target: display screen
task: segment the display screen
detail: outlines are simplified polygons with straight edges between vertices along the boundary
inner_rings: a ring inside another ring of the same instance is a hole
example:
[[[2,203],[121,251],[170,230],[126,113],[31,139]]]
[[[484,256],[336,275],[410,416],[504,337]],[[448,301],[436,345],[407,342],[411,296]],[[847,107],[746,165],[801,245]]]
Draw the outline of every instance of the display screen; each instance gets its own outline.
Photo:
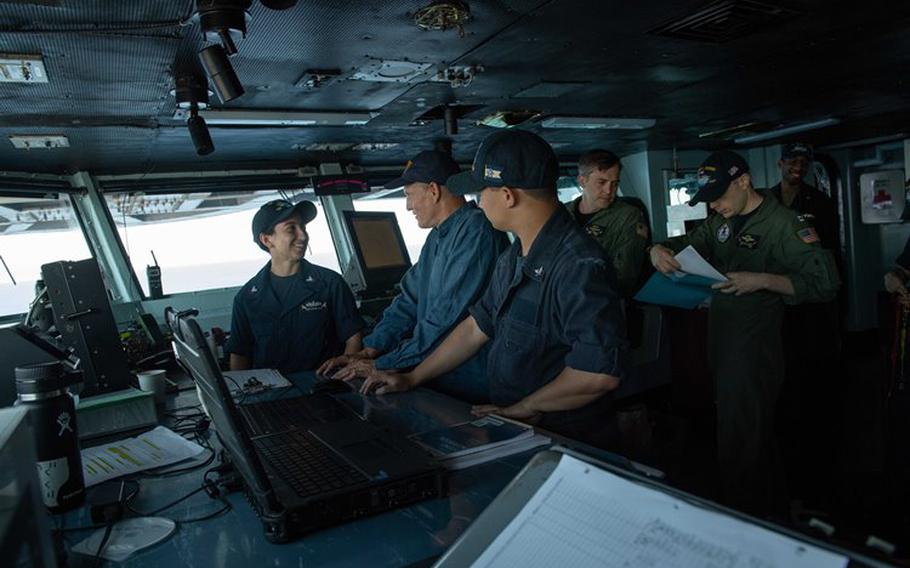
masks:
[[[363,176],[351,174],[342,174],[344,175],[320,176],[314,178],[314,191],[317,196],[340,195],[358,193],[370,193],[370,186],[367,180]]]
[[[396,232],[396,226],[386,219],[354,219],[353,225],[357,241],[359,242],[363,257],[363,261],[367,269],[372,269],[406,265],[409,261],[402,252]]]

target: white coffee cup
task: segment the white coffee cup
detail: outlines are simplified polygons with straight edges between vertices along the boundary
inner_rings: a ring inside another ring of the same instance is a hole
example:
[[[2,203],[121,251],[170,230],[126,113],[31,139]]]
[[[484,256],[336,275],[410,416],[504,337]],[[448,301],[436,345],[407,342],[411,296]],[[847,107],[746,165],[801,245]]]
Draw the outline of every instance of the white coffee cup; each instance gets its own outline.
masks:
[[[154,393],[155,404],[161,404],[165,401],[166,385],[166,372],[163,370],[151,370],[143,372],[137,374],[138,378],[140,390]]]

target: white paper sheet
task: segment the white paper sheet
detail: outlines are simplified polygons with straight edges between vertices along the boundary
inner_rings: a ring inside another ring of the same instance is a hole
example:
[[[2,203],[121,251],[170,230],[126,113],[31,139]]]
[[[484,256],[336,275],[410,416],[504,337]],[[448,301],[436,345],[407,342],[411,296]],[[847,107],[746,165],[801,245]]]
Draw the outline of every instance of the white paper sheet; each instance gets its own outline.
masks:
[[[693,246],[689,245],[674,257],[681,266],[680,272],[691,274],[719,281],[727,281],[726,277],[718,271],[699,254]]]
[[[82,464],[86,487],[124,475],[172,464],[198,455],[204,451],[203,447],[183,437],[164,427],[160,426],[139,436],[82,450]]]
[[[821,568],[846,567],[847,558],[728,516],[696,507],[662,492],[629,481],[567,455],[522,510],[479,558],[474,566],[537,568],[564,566],[573,568],[630,567],[692,567],[741,568],[806,567]]]
[[[286,387],[291,386],[291,382],[275,369],[250,369],[252,370],[234,371],[228,371],[223,373],[227,380],[227,384],[232,395],[236,396],[244,392],[255,392],[272,388]]]

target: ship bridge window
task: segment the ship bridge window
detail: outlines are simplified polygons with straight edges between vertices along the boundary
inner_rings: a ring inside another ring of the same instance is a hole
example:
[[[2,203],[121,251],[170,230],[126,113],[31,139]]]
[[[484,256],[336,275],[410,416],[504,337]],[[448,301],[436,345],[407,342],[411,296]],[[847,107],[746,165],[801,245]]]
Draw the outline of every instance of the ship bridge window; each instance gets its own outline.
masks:
[[[264,266],[270,257],[253,242],[251,227],[253,217],[261,205],[276,199],[315,199],[311,193],[305,195],[271,190],[249,191],[176,193],[158,193],[126,192],[105,194],[106,201],[129,259],[147,297],[151,294],[146,276],[148,266],[160,266],[163,294],[170,294],[242,285]],[[315,264],[338,271],[338,261],[321,203],[313,201],[320,213],[307,227],[310,244],[305,258]]]
[[[0,190],[0,272],[0,317],[27,313],[30,302],[36,297],[36,283],[41,277],[41,265],[60,260],[81,260],[92,256],[83,232],[69,197],[63,194],[34,196],[5,194]]]
[[[582,188],[578,183],[577,176],[561,176],[558,180],[557,184],[559,201],[563,203],[568,203],[572,201],[582,194]]]

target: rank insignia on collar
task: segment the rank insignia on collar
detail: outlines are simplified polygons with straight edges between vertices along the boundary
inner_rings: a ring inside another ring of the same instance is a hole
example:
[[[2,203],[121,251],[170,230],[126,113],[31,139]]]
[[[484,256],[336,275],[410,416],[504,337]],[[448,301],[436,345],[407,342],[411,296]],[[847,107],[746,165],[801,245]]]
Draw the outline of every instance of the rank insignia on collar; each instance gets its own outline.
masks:
[[[753,250],[758,244],[760,239],[758,236],[750,234],[743,234],[738,237],[737,242],[737,246]]]
[[[602,235],[604,231],[603,227],[593,224],[591,224],[587,226],[586,225],[585,230],[588,235],[596,237]]]
[[[250,293],[256,293],[259,291],[257,287],[256,286],[252,286],[250,290]]]
[[[304,280],[307,282],[314,282],[314,278],[311,276],[306,276],[308,277]]]
[[[726,243],[730,236],[731,230],[729,224],[725,223],[717,230],[716,236],[717,240],[721,243]]]
[[[544,268],[542,266],[535,268],[533,271],[535,277],[540,278],[542,277],[544,272]]]

